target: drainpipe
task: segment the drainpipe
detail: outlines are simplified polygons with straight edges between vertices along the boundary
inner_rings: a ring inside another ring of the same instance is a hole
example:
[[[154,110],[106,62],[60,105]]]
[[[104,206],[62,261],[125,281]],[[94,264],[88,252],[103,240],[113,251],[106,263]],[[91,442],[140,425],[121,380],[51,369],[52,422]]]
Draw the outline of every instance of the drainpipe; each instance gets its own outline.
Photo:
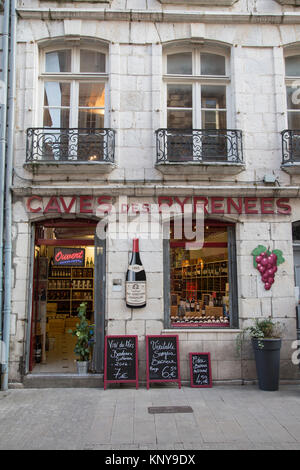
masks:
[[[2,73],[0,85],[0,186],[0,262],[0,341],[2,338],[2,310],[3,288],[3,258],[4,236],[4,197],[5,187],[4,183],[5,179],[6,145],[7,104],[7,93],[8,71],[9,38],[9,24],[10,0],[5,0],[4,10],[2,38],[3,49],[1,65]]]
[[[12,179],[14,139],[15,111],[16,67],[16,25],[17,21],[16,12],[16,0],[11,0],[11,12],[10,16],[11,22],[10,49],[10,55],[9,66],[10,70],[9,79],[8,104],[8,114],[7,118],[8,122],[7,141],[6,179],[5,194],[5,235],[4,258],[5,263],[4,270],[4,291],[3,328],[4,358],[2,367],[3,371],[1,390],[8,390],[8,375],[9,353],[10,334],[11,312],[11,281],[12,259]]]

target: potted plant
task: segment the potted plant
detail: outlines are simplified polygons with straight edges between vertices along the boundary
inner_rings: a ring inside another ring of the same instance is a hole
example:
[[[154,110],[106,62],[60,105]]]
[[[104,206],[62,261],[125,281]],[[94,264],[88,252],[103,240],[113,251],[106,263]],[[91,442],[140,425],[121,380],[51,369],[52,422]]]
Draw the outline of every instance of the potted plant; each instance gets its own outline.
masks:
[[[76,328],[73,330],[69,330],[69,334],[70,333],[77,338],[77,341],[74,350],[75,354],[78,356],[77,363],[77,370],[79,375],[84,375],[88,373],[88,368],[89,364],[90,356],[91,345],[93,337],[93,325],[89,324],[89,323],[86,317],[86,311],[87,307],[86,303],[81,303],[78,309],[78,313],[79,323],[76,324]]]
[[[265,319],[256,319],[254,325],[243,329],[237,339],[238,350],[240,350],[242,342],[246,336],[250,336],[254,352],[259,388],[266,391],[274,391],[278,390],[279,384],[280,356],[282,329],[280,323],[274,323],[270,318]]]

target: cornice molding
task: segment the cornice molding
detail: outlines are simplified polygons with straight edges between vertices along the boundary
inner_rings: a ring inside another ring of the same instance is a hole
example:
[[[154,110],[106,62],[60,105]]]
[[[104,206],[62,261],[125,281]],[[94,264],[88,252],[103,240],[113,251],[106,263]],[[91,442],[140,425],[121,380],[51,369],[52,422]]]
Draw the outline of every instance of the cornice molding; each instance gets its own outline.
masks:
[[[164,12],[160,11],[138,10],[119,10],[88,8],[84,9],[56,8],[18,8],[17,12],[20,18],[25,19],[57,20],[74,19],[105,21],[149,22],[160,23],[184,23],[237,24],[300,24],[300,12],[287,12],[280,14],[251,14],[235,12],[226,12],[222,11],[210,12],[194,12],[172,11]]]
[[[279,4],[283,5],[292,6],[300,6],[300,0],[276,0]]]

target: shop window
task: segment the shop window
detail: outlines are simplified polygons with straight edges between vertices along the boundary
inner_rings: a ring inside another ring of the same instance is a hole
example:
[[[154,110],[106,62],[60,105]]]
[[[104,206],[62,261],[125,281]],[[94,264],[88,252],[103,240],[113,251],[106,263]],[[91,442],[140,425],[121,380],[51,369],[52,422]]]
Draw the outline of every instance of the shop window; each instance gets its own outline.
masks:
[[[224,328],[237,327],[237,292],[234,232],[234,226],[224,224],[220,222],[206,221],[205,226],[203,247],[199,249],[187,249],[187,239],[174,239],[174,226],[171,227],[170,252],[170,302],[167,322],[169,327],[220,327]]]

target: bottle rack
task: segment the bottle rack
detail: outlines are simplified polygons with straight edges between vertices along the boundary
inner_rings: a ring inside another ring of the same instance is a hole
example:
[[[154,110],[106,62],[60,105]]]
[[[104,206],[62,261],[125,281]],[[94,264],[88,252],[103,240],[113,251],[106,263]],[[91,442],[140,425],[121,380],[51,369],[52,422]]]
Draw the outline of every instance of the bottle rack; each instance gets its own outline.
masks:
[[[49,275],[48,280],[47,303],[57,303],[57,309],[56,314],[64,314],[67,316],[77,316],[77,310],[81,302],[87,302],[87,314],[92,313],[93,311],[94,289],[94,272],[93,268],[87,267],[58,267],[52,266]]]
[[[171,269],[171,292],[179,295],[184,298],[190,297],[194,297],[195,301],[201,300],[203,294],[210,294],[215,291],[220,296],[226,296],[226,285],[228,282],[228,260],[222,260],[203,264],[203,266],[197,264],[185,266],[176,266]]]

